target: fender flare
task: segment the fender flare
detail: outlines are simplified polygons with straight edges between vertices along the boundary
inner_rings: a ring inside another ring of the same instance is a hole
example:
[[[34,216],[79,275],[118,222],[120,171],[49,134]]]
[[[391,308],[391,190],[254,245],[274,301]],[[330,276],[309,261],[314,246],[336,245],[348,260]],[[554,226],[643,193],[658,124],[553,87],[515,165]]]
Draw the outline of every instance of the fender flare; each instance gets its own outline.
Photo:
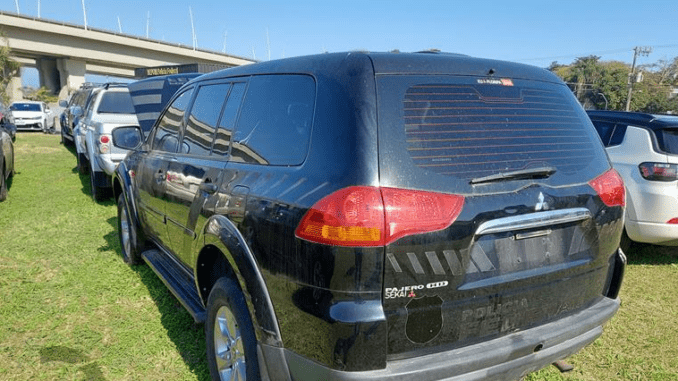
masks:
[[[137,206],[133,196],[132,181],[124,159],[116,168],[115,172],[112,178],[112,184],[116,203],[120,194],[122,194],[133,222],[135,223],[137,227],[141,227]],[[120,187],[119,193],[117,193],[115,183],[118,183]],[[138,229],[137,229],[138,234],[142,232]]]
[[[261,329],[262,336],[260,340],[266,344],[282,348],[282,338],[272,301],[265,282],[263,275],[257,265],[253,254],[242,235],[233,222],[223,215],[215,215],[209,219],[200,233],[202,237],[198,237],[198,242],[204,242],[204,247],[209,246],[216,247],[223,255],[235,274],[240,287],[246,294],[247,305],[255,325]],[[200,258],[196,255],[196,264]],[[196,283],[202,280],[196,278]],[[251,301],[257,301],[256,305]]]

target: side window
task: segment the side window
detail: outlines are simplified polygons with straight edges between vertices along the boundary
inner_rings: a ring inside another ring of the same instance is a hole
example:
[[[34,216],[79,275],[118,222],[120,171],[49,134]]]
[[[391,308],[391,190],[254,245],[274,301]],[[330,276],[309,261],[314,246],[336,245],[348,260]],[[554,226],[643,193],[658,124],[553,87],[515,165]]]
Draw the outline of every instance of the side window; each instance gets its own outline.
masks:
[[[199,88],[187,121],[183,137],[184,147],[188,149],[188,153],[194,155],[208,155],[210,151],[219,116],[230,87],[229,82],[224,84],[206,85]]]
[[[94,97],[93,95],[87,107],[85,111],[84,109],[83,116],[87,115],[91,115],[92,111],[93,111],[94,105],[96,102],[96,94]]]
[[[264,75],[251,77],[234,133],[230,160],[251,163],[275,165],[298,165],[303,162],[307,154],[313,117],[315,96],[315,83],[312,77],[303,75]]]
[[[155,129],[153,138],[152,149],[167,152],[176,152],[179,142],[179,132],[182,120],[191,98],[192,92],[191,88],[178,96],[166,110],[159,120]]]
[[[623,141],[627,127],[627,125],[617,124],[610,138],[609,145],[609,146],[613,146],[620,145]]]
[[[605,147],[609,146],[610,139],[615,128],[615,123],[607,122],[603,121],[591,120],[602,141]]]
[[[226,156],[229,152],[229,148],[234,126],[242,100],[244,94],[246,83],[239,82],[233,84],[221,118],[219,124],[216,137],[213,148],[212,154]]]

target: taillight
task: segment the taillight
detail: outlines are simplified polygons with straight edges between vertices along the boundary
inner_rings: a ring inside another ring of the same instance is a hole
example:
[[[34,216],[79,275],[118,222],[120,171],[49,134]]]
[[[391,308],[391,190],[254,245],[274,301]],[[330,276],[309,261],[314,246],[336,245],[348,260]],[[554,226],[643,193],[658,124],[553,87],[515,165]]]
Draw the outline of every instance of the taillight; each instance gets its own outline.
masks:
[[[111,137],[108,135],[100,135],[98,141],[99,145],[98,143],[100,153],[105,154],[106,154],[110,151],[110,147]]]
[[[323,244],[343,246],[382,246],[387,245],[407,235],[419,234],[443,229],[451,225],[460,213],[464,202],[463,196],[399,189],[356,186],[342,189],[331,194],[320,200],[305,214],[295,232],[296,236],[302,239]]]
[[[604,203],[608,206],[625,206],[625,190],[623,181],[618,173],[613,169],[611,169],[589,182],[590,186],[594,189]]]
[[[667,182],[674,181],[678,180],[678,165],[674,164],[651,162],[644,162],[639,165],[640,174],[646,180]]]
[[[668,221],[667,220],[667,224],[678,224],[678,218],[673,218]]]

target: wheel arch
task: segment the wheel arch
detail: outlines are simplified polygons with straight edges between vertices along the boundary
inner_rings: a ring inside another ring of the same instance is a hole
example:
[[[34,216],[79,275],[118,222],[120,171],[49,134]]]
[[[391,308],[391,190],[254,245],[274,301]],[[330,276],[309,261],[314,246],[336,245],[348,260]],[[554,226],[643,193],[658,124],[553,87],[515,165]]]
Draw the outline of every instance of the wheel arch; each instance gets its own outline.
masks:
[[[258,341],[281,348],[282,341],[279,327],[271,299],[262,274],[256,263],[254,256],[234,224],[227,218],[223,216],[214,216],[208,220],[201,232],[202,236],[199,242],[204,242],[204,246],[200,249],[195,262],[195,277],[200,296],[205,306],[212,287],[220,277],[228,276],[233,278],[244,293],[250,315],[254,324]]]
[[[146,240],[140,219],[137,205],[133,196],[133,187],[131,175],[124,160],[116,168],[115,172],[111,178],[114,200],[116,203],[120,195],[123,195],[124,201],[128,208],[128,212],[132,221],[137,227],[136,232],[139,236],[140,240]]]

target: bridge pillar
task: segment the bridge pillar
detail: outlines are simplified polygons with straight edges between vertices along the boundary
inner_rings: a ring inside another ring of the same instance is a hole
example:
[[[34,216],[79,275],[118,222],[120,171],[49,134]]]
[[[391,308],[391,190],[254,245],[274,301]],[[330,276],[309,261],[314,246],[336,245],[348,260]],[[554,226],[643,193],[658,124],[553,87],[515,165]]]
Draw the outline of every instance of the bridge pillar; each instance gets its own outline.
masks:
[[[36,66],[38,70],[39,76],[39,87],[46,87],[52,94],[56,94],[61,90],[60,81],[60,74],[57,68],[57,64],[55,59],[44,58],[36,59]]]
[[[18,75],[12,77],[7,87],[7,95],[9,95],[10,102],[19,101],[23,100],[23,93],[21,89],[22,85],[21,70],[19,70]]]
[[[80,87],[85,81],[86,64],[85,61],[76,60],[64,58],[60,58],[56,60],[56,67],[59,73],[60,83],[59,99],[66,99],[72,92]]]

